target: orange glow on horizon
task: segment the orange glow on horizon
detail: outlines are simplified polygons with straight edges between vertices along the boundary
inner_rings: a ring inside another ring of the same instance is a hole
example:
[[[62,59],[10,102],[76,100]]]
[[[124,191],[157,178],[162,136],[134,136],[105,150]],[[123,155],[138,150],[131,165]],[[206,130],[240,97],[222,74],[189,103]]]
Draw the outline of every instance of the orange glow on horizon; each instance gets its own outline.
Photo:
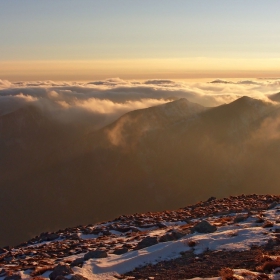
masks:
[[[5,79],[13,81],[18,80],[89,80],[104,79],[114,77],[119,77],[125,79],[149,79],[153,78],[176,79],[183,79],[214,78],[218,77],[223,78],[241,78],[276,77],[280,77],[280,58],[269,58],[257,59],[251,58],[245,59],[196,57],[198,58],[168,59],[138,59],[116,60],[73,61],[4,61],[0,62],[0,79]]]

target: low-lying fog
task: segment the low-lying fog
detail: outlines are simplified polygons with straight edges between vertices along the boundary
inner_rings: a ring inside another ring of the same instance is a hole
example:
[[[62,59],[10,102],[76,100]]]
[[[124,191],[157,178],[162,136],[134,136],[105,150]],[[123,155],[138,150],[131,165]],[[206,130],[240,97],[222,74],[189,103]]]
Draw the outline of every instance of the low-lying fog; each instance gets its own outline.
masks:
[[[0,114],[3,115],[22,106],[27,103],[33,104],[52,116],[64,122],[81,121],[87,121],[90,114],[92,128],[99,128],[115,120],[124,113],[137,109],[145,108],[161,104],[179,98],[185,98],[192,102],[200,104],[207,107],[211,107],[231,102],[236,99],[243,96],[247,96],[258,99],[267,100],[269,95],[277,93],[280,87],[280,79],[264,80],[266,79],[233,81],[219,80],[219,79],[207,82],[187,82],[167,80],[125,81],[118,78],[84,83],[78,82],[55,82],[51,81],[23,82],[18,82],[12,83],[5,80],[0,80]]]

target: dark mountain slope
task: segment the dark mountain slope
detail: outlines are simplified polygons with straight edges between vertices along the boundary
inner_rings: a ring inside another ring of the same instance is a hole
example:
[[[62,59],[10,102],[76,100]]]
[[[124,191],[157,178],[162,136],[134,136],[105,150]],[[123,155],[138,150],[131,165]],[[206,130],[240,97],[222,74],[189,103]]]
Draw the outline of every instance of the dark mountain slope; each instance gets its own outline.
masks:
[[[269,99],[276,102],[280,102],[280,92],[273,94],[269,96]]]

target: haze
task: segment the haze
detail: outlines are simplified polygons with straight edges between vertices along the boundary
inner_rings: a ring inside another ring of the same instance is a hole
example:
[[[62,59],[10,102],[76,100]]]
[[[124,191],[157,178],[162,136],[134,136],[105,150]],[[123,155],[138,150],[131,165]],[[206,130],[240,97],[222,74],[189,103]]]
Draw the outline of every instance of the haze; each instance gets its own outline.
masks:
[[[0,197],[1,227],[0,246],[17,244],[45,231],[54,231],[65,227],[93,223],[129,213],[175,209],[214,196],[219,197],[244,193],[278,193],[280,178],[279,171],[280,107],[280,42],[279,1],[241,0],[222,1],[218,0],[153,0],[148,2],[137,0],[116,0],[0,1]]]

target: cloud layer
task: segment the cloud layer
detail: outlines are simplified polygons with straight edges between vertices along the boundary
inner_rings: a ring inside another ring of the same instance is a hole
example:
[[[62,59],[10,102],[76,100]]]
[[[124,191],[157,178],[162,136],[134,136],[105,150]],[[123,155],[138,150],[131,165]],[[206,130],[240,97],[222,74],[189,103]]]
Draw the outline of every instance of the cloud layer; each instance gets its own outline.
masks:
[[[6,80],[0,80],[0,115],[6,114],[28,104],[32,104],[38,107],[51,116],[57,118],[63,122],[76,121],[90,117],[93,130],[99,128],[115,120],[123,114],[130,111],[157,105],[179,98],[186,98],[190,101],[209,107],[216,106],[230,102],[244,95],[259,99],[269,100],[269,96],[278,92],[280,87],[280,79],[263,80],[265,79],[233,81],[217,80],[206,82],[186,82],[175,80],[157,80],[135,81],[128,81],[117,78],[84,83],[78,82],[60,82],[46,81],[24,82],[10,82]]]

